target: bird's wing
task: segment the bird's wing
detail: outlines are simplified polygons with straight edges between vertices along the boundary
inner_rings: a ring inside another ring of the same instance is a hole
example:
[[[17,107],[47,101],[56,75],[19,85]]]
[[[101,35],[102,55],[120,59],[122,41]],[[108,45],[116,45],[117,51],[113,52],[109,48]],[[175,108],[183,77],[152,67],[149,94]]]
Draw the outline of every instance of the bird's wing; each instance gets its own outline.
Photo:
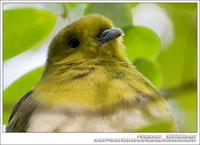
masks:
[[[145,78],[142,74],[137,71],[133,71],[129,70],[132,74],[130,74],[131,78],[127,78],[130,80],[133,80],[130,84],[134,90],[137,90],[138,95],[135,95],[136,101],[137,106],[133,105],[140,111],[141,111],[144,117],[144,120],[148,120],[149,124],[153,123],[162,122],[168,122],[171,124],[171,128],[168,130],[172,130],[170,131],[174,132],[178,130],[176,124],[176,123],[171,113],[167,102],[163,97],[151,83],[148,79]],[[136,77],[131,77],[133,76],[138,76]]]
[[[162,133],[163,130],[167,131],[166,130],[170,132],[177,132],[178,130],[176,123],[170,111],[167,101],[166,101],[160,96],[156,98],[153,99],[149,96],[141,95],[143,96],[138,96],[137,99],[138,106],[137,107],[139,110],[143,112],[144,118],[146,118],[146,120],[149,120],[149,124],[146,126],[147,128],[150,126],[163,124],[167,124],[168,126],[160,128],[159,128]],[[154,129],[156,130],[155,127]]]
[[[18,102],[14,107],[10,117],[8,125],[6,127],[6,132],[26,132],[26,131],[31,114],[32,114],[36,107],[36,103],[32,100],[31,95],[33,91],[30,91],[24,95]]]

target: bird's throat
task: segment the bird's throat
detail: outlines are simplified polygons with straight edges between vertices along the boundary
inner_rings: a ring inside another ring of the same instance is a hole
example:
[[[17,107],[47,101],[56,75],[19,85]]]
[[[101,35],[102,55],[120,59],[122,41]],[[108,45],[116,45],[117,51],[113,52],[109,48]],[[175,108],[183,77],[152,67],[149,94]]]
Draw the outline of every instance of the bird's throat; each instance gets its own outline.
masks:
[[[99,65],[92,65],[81,67],[75,67],[68,70],[55,76],[55,74],[49,73],[55,77],[49,76],[41,80],[39,84],[35,88],[33,96],[37,100],[43,104],[55,105],[71,106],[89,109],[93,109],[93,110],[113,105],[119,103],[121,100],[130,99],[130,97],[134,97],[137,93],[127,81],[128,80],[124,79],[125,75],[121,72],[114,69],[113,68],[111,63],[106,66]],[[101,62],[104,63],[106,62]]]

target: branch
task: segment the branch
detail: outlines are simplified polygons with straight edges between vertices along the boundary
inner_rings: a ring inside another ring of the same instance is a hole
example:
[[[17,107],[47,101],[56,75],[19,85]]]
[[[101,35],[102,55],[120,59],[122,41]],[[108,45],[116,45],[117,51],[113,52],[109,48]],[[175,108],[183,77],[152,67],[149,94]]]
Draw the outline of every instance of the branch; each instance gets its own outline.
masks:
[[[197,82],[195,81],[190,81],[192,82],[188,82],[177,87],[165,90],[161,90],[161,94],[166,98],[168,99],[175,96],[180,96],[178,95],[186,91],[197,90]]]

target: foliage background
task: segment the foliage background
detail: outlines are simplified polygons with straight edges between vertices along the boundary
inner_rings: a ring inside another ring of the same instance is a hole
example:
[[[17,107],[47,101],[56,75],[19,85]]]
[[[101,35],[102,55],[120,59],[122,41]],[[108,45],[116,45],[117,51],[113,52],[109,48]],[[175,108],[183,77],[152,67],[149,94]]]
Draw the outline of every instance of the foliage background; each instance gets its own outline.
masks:
[[[4,4],[3,17],[3,66],[4,70],[3,79],[4,88],[3,97],[3,121],[6,125],[10,113],[14,105],[27,91],[31,89],[40,78],[46,57],[46,51],[48,44],[52,37],[58,31],[64,26],[82,16],[91,13],[99,13],[111,19],[114,23],[116,27],[120,27],[125,32],[124,41],[126,48],[126,52],[129,58],[137,68],[141,72],[158,88],[169,103],[170,107],[177,122],[180,132],[197,132],[197,3],[162,3],[150,4],[130,3],[123,4],[85,3],[45,4],[41,3],[37,4]],[[167,124],[159,124],[159,125],[142,129],[143,132],[154,131],[167,131]],[[26,71],[14,79],[11,77],[26,68]],[[42,57],[36,57],[40,54],[43,54]],[[39,62],[36,66],[33,62]]]

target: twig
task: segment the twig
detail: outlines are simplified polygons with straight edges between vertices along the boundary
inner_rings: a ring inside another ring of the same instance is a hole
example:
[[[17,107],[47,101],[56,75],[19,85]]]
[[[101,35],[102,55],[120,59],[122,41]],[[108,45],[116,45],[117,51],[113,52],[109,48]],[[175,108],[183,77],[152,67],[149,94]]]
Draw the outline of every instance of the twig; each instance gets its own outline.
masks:
[[[184,93],[182,92],[193,90],[197,90],[197,82],[195,81],[191,81],[193,82],[189,82],[174,88],[169,89],[165,90],[161,90],[161,94],[166,98],[168,99],[175,96],[179,96],[179,94]]]

